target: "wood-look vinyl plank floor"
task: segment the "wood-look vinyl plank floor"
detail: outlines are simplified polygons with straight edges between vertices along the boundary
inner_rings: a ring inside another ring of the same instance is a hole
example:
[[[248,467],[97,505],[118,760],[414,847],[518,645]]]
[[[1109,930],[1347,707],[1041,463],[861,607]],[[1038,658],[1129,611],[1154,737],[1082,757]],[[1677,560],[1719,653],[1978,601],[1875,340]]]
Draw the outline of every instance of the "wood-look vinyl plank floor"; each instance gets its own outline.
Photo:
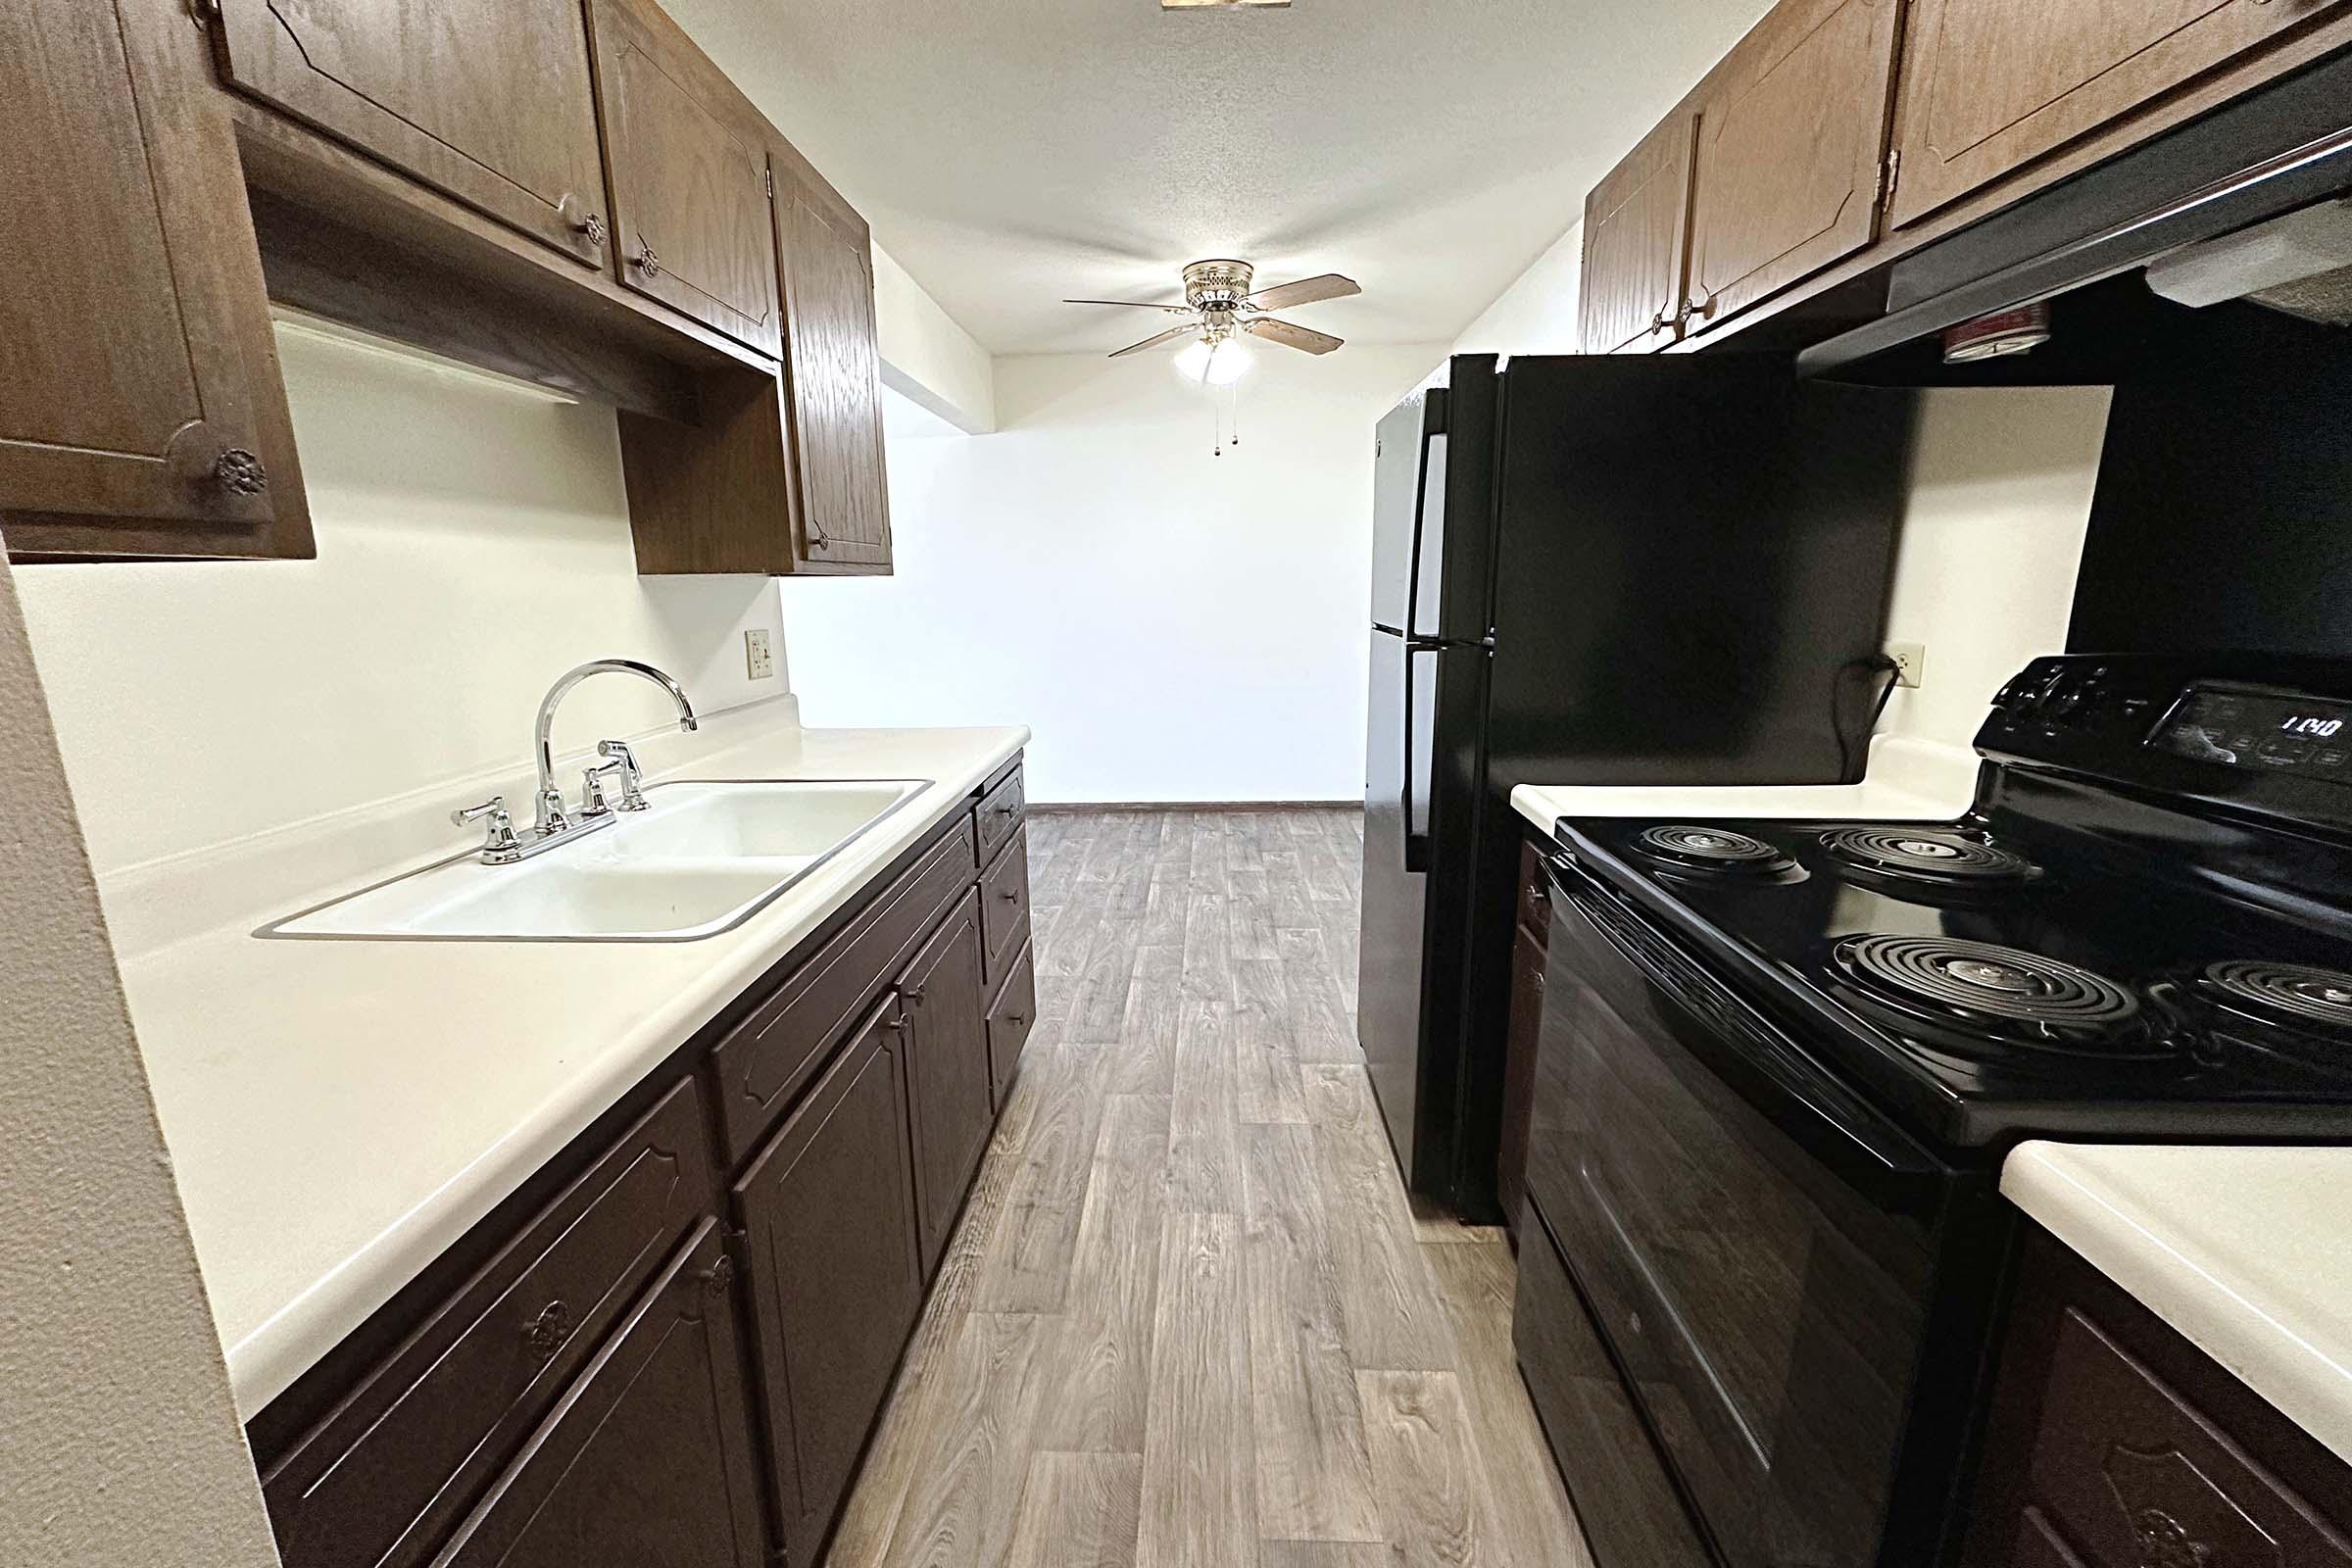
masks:
[[[1415,1206],[1401,1190],[1353,1040],[1360,812],[1327,809],[1042,813],[1028,823],[1040,1021],[831,1548],[830,1568],[1590,1568],[1582,1538],[1520,1384],[1509,1345],[1510,1257],[1498,1235]]]

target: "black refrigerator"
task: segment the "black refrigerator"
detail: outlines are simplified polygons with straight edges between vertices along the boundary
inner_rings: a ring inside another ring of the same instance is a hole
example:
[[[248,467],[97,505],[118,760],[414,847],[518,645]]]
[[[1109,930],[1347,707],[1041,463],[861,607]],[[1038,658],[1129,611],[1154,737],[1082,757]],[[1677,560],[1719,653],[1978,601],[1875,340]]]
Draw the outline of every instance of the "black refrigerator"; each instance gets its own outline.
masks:
[[[1460,358],[1380,421],[1376,457],[1358,1032],[1373,1087],[1407,1186],[1473,1220],[1494,1220],[1519,819],[1507,800],[1519,782],[1671,785],[1841,782],[1860,776],[1877,690],[1886,600],[1904,497],[1914,392],[1799,380],[1782,356]]]

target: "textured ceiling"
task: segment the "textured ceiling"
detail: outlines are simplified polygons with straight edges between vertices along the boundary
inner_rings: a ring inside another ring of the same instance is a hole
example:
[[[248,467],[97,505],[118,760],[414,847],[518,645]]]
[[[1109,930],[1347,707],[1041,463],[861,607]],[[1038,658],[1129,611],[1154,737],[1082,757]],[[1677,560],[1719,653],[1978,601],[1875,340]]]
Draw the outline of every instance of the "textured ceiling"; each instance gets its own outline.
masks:
[[[1241,7],[1163,12],[1155,0],[662,0],[672,13],[871,220],[878,240],[985,347],[998,354],[1109,350],[1156,329],[1148,314],[1059,305],[1064,295],[1173,299],[1178,267],[1200,257],[1233,255],[1257,263],[1260,286],[1331,270],[1357,277],[1363,297],[1298,309],[1299,322],[1365,342],[1447,342],[1573,220],[1590,186],[1767,7],[1763,0],[1298,0],[1289,9]]]

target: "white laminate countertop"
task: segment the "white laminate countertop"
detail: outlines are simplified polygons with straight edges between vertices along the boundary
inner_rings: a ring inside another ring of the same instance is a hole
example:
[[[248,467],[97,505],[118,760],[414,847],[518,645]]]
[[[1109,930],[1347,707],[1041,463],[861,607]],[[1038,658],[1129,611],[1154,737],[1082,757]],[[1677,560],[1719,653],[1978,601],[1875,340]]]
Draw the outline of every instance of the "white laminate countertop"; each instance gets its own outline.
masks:
[[[179,867],[189,900],[220,901],[217,882],[243,877],[250,902],[230,922],[145,946],[135,938],[171,901],[168,885],[124,890],[118,939],[131,1009],[240,1411],[258,1412],[936,823],[1027,742],[1025,728],[804,731],[789,702],[710,717],[702,735],[644,742],[649,775],[661,777],[926,778],[932,785],[737,929],[688,944],[262,940],[255,926],[459,849],[442,820],[432,851],[362,870],[349,847],[300,858],[262,844],[237,863]]]
[[[1593,786],[1528,784],[1513,789],[1511,803],[1521,815],[1548,834],[1561,816],[1615,816],[1911,821],[1945,820],[1961,815],[1972,805],[1980,760],[1974,750],[1916,738],[1881,735],[1872,742],[1863,781],[1846,785]]]
[[[2004,1161],[2000,1190],[2031,1216],[2339,1456],[2352,1463],[2352,1148],[2076,1145],[2037,1141],[2021,1144]]]

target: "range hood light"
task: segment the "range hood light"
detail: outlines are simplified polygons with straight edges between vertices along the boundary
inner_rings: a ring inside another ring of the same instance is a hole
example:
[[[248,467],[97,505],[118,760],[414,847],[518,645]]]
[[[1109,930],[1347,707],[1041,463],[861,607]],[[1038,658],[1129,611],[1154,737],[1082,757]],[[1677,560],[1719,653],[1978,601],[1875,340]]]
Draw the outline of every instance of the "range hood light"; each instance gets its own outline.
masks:
[[[2050,340],[2050,308],[2047,302],[2037,302],[1990,314],[1945,329],[1942,335],[1944,363],[1953,365],[1973,363],[2029,352]]]

